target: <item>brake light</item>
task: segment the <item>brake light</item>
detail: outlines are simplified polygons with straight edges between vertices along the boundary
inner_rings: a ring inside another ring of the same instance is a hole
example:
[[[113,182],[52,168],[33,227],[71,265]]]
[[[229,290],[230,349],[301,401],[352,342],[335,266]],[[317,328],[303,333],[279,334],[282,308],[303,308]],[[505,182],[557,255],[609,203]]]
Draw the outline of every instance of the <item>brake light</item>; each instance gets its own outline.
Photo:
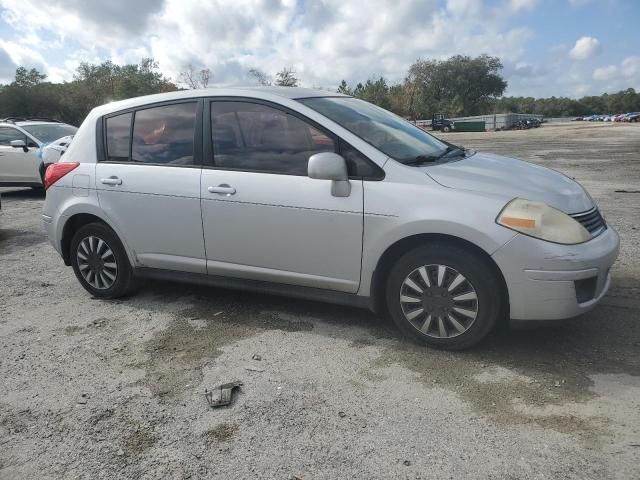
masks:
[[[61,162],[59,163],[55,163],[48,166],[45,172],[44,178],[44,182],[43,182],[45,190],[55,183],[60,179],[80,165],[80,163],[76,162]]]

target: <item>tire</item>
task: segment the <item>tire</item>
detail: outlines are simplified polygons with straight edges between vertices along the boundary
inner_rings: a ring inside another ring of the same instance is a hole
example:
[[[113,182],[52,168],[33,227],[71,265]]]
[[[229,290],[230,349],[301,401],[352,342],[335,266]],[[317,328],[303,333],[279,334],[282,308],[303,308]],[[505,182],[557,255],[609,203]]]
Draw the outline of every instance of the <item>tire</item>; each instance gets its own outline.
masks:
[[[95,297],[107,299],[125,296],[132,291],[135,285],[135,280],[127,255],[121,242],[113,230],[103,223],[91,223],[81,227],[74,235],[71,241],[69,256],[75,275],[83,287]]]
[[[451,127],[447,125],[446,127],[445,125],[442,129],[443,132],[448,133],[451,131]]]
[[[468,348],[480,342],[493,329],[505,303],[502,284],[493,266],[488,259],[479,254],[455,245],[432,243],[413,249],[398,259],[389,272],[386,287],[386,299],[388,310],[394,322],[403,334],[421,343],[441,349],[459,350]]]

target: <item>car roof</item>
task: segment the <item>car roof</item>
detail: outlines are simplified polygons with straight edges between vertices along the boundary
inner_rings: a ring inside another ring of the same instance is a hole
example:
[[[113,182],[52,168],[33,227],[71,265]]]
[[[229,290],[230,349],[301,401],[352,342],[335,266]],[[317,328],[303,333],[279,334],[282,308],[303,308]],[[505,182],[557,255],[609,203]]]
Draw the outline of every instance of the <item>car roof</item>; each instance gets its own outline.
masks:
[[[342,94],[331,91],[293,87],[263,86],[246,86],[244,87],[226,87],[186,90],[137,97],[109,103],[96,108],[95,113],[102,115],[117,111],[149,104],[175,100],[205,97],[248,97],[273,101],[282,98],[292,100],[305,98],[326,97],[349,97]]]

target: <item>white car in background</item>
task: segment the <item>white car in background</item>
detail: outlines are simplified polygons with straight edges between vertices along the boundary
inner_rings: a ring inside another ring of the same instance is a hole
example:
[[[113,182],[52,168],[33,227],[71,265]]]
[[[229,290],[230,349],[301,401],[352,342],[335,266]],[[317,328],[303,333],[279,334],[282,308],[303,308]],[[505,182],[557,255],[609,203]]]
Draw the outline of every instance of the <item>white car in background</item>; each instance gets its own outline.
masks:
[[[26,186],[38,188],[42,188],[42,179],[40,173],[40,166],[43,160],[39,149],[64,137],[73,136],[78,128],[67,124],[46,119],[28,119],[8,118],[0,120],[0,186]]]

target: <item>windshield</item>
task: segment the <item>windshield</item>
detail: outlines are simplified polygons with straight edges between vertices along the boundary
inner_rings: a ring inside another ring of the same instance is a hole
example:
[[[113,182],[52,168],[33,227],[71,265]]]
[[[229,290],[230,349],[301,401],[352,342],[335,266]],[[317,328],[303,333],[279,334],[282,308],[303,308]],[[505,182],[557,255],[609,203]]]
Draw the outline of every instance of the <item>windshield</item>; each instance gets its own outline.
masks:
[[[299,99],[300,102],[337,123],[375,147],[387,155],[403,163],[410,163],[419,157],[439,157],[447,152],[447,145],[400,117],[388,111],[367,102],[352,97],[320,97],[316,98]]]
[[[36,124],[34,125],[30,125],[22,126],[22,128],[42,143],[48,143],[63,137],[76,134],[77,128],[73,126],[65,124]]]

